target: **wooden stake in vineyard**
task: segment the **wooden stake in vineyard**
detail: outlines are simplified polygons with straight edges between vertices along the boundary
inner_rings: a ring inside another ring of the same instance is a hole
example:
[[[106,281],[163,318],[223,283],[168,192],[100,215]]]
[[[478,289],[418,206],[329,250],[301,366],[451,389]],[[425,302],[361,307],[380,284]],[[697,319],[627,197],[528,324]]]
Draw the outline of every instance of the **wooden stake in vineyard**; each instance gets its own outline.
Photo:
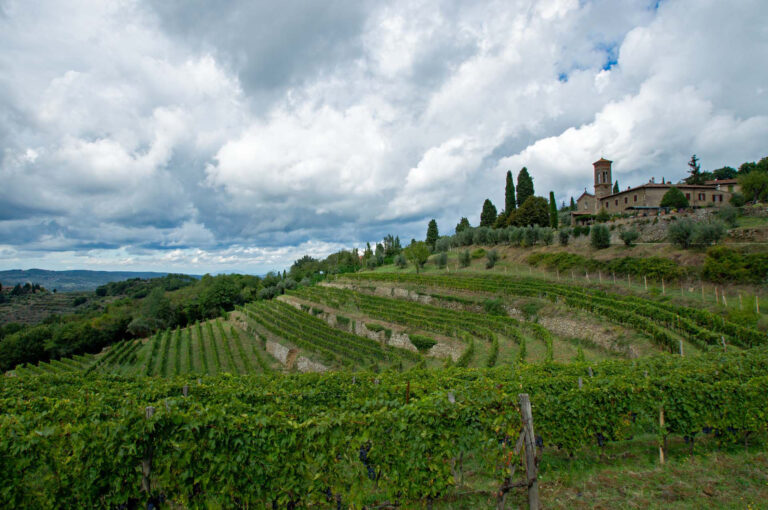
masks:
[[[644,277],[644,287],[646,291],[648,290],[647,283],[647,278],[645,274]]]
[[[662,276],[661,280],[662,286],[662,294],[665,295],[665,286],[664,279]]]
[[[522,421],[522,427],[514,449],[508,453],[506,468],[508,472],[498,493],[497,500],[497,509],[503,510],[505,506],[506,495],[512,488],[527,488],[529,506],[529,510],[538,510],[540,506],[537,477],[538,467],[538,457],[536,453],[536,445],[531,404],[528,394],[519,394],[518,399]],[[524,453],[525,479],[520,482],[512,482],[516,468],[514,461],[522,449]]]
[[[150,491],[150,479],[151,469],[152,453],[151,448],[146,452],[146,457],[142,460],[142,472],[141,491],[149,493]],[[151,406],[145,407],[145,416],[147,420],[151,419],[155,412],[155,408]]]
[[[659,453],[660,463],[662,466],[665,462],[665,451],[664,444],[666,440],[666,436],[664,433],[664,411],[663,406],[660,406],[659,421],[660,432],[662,436],[659,445]]]

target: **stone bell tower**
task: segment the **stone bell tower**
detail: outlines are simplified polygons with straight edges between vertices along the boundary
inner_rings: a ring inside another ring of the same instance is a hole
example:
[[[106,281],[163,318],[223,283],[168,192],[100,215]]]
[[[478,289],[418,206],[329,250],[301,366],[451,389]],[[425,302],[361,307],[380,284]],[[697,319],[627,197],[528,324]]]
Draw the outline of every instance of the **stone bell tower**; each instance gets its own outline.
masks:
[[[594,191],[596,203],[596,209],[599,208],[600,199],[604,198],[612,193],[612,175],[611,166],[612,162],[601,157],[599,160],[593,163],[594,171]]]

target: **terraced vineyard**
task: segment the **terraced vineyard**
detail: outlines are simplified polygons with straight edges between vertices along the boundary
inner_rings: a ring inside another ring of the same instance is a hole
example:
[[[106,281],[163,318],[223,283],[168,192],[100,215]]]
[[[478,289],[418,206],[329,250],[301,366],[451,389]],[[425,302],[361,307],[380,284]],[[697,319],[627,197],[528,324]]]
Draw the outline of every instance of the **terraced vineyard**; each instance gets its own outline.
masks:
[[[326,363],[348,367],[398,363],[400,367],[403,362],[418,362],[419,355],[411,351],[400,349],[366,338],[332,328],[323,321],[280,301],[254,303],[242,309],[247,317],[265,331],[282,341],[314,355]]]
[[[373,283],[392,286],[404,285],[424,289],[440,289],[460,293],[478,293],[490,295],[534,297],[562,303],[568,307],[586,311],[605,321],[624,325],[646,334],[659,348],[672,352],[678,352],[681,339],[701,350],[721,348],[723,343],[743,349],[768,343],[766,334],[754,328],[733,322],[720,315],[701,309],[630,295],[615,294],[596,288],[554,283],[533,278],[508,277],[497,275],[422,275],[402,273],[361,273],[345,277],[349,281],[367,285]]]
[[[162,331],[147,340],[127,340],[114,345],[99,355],[80,356],[70,359],[56,360],[34,366],[17,367],[13,372],[18,376],[49,374],[61,374],[67,372],[110,374],[124,376],[161,376],[166,377],[225,373],[236,374],[269,373],[280,366],[263,348],[262,342],[231,324],[220,319],[196,324],[188,328]]]

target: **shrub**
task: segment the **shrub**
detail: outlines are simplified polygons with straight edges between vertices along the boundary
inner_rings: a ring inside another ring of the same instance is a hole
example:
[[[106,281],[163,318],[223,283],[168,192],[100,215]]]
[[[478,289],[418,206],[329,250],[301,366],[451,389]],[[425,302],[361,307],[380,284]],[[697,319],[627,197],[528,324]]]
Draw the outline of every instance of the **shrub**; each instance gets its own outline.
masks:
[[[399,268],[403,269],[403,268],[407,267],[407,260],[403,254],[398,254],[395,258],[395,265]]]
[[[438,254],[435,258],[435,264],[436,264],[438,268],[445,268],[447,264],[448,256],[447,258],[447,253],[443,252]]]
[[[483,257],[486,253],[485,249],[481,248],[479,248],[473,251],[472,250],[471,257],[473,259],[478,259]]]
[[[524,238],[524,229],[517,227],[509,227],[509,239],[510,243],[517,246],[521,246]]]
[[[450,249],[451,245],[452,237],[444,236],[437,239],[435,243],[435,249],[434,251],[439,253],[446,252]]]
[[[741,193],[736,192],[732,194],[731,198],[729,200],[730,205],[731,205],[738,208],[738,207],[742,207],[746,204],[746,200],[745,196]]]
[[[610,233],[608,229],[605,225],[595,225],[592,229],[590,241],[591,245],[594,249],[604,249],[610,247]]]
[[[681,209],[689,207],[689,203],[688,200],[682,192],[677,187],[673,186],[663,195],[660,205],[662,207],[667,207],[675,209]]]
[[[607,210],[608,209],[602,208],[601,208],[597,215],[596,214],[595,219],[597,222],[604,223],[610,220],[610,215]]]
[[[694,221],[686,218],[673,222],[668,229],[668,237],[671,243],[683,249],[687,249],[691,246],[694,232],[696,225]]]
[[[421,352],[426,351],[438,343],[432,338],[422,335],[414,334],[409,334],[409,337],[412,344]]]
[[[486,255],[487,259],[486,265],[486,269],[490,269],[494,267],[496,262],[497,262],[499,257],[497,251],[495,250],[489,250]]]
[[[344,316],[338,315],[336,317],[336,323],[340,325],[347,326],[349,326],[350,322],[350,319]]]
[[[768,279],[768,253],[762,253],[744,254],[732,248],[724,246],[717,246],[707,249],[702,275],[707,279],[714,281],[730,280],[735,282],[750,283],[765,283]]]
[[[569,241],[570,233],[568,229],[561,229],[558,233],[559,244],[562,246],[567,246]]]
[[[624,242],[627,247],[632,247],[634,242],[639,238],[639,234],[635,229],[626,230],[622,231],[619,235],[620,239]]]
[[[461,252],[460,252],[458,257],[459,261],[459,265],[462,267],[468,267],[470,264],[471,260],[471,256],[469,250],[465,250]]]
[[[731,205],[727,205],[720,208],[717,214],[717,217],[731,227],[736,227],[739,214],[739,212],[737,208]]]
[[[701,248],[717,244],[724,236],[726,232],[726,226],[720,221],[710,221],[712,222],[699,223],[694,230],[692,241],[692,245]]]
[[[554,239],[554,229],[550,228],[542,228],[539,232],[537,237],[547,246],[551,245]]]
[[[527,247],[534,246],[536,242],[537,238],[537,233],[534,227],[528,227],[524,229],[523,236],[523,246]]]
[[[539,311],[543,306],[540,302],[530,301],[525,303],[519,308],[526,319],[529,320],[537,316]]]
[[[489,228],[485,227],[479,227],[474,229],[472,242],[476,245],[482,245],[486,244],[488,240],[488,236]]]
[[[507,315],[506,311],[502,302],[498,297],[493,299],[488,299],[483,302],[483,307],[486,313],[490,315],[506,316]]]

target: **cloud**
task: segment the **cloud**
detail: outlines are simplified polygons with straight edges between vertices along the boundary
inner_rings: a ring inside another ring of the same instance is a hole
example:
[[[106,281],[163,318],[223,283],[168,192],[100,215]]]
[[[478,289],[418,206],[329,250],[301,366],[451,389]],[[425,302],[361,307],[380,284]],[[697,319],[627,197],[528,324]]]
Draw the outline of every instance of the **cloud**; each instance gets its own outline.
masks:
[[[280,7],[236,0],[222,6],[199,1],[53,2],[4,1],[0,13],[0,236],[3,244],[1,264],[100,265],[159,269],[252,268],[285,267],[305,249],[321,256],[342,246],[360,245],[389,233],[422,238],[429,218],[435,218],[446,234],[462,215],[477,223],[483,199],[503,203],[504,172],[528,166],[539,194],[554,190],[563,201],[591,185],[591,162],[602,156],[612,159],[622,186],[642,182],[651,176],[681,179],[691,153],[699,154],[706,169],[763,157],[768,136],[768,71],[757,65],[768,51],[764,2],[749,0],[732,5],[712,0],[624,1],[530,0],[470,2],[427,0],[389,2],[284,2]]]

